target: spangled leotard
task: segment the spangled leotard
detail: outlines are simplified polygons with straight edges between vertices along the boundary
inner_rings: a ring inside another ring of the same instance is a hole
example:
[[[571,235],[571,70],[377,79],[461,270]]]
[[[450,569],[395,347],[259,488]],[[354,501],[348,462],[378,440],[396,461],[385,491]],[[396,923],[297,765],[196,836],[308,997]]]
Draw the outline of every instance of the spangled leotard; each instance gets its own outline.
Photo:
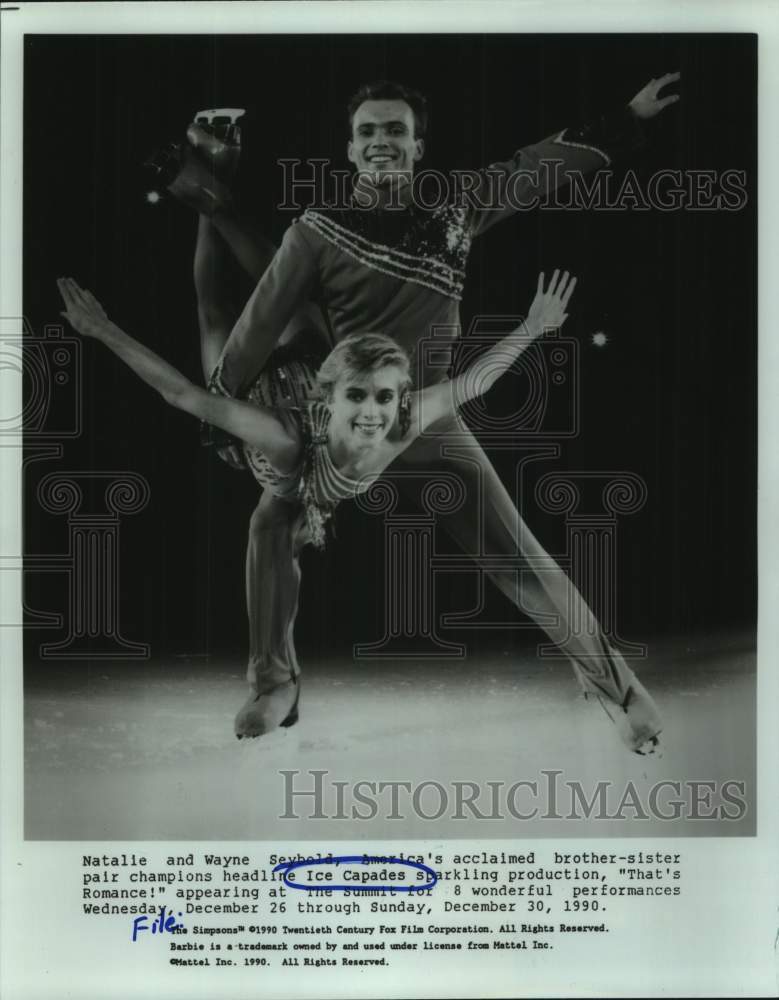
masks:
[[[334,465],[329,452],[327,430],[331,412],[322,401],[314,400],[305,403],[302,407],[283,407],[277,411],[283,423],[292,420],[297,424],[302,444],[301,464],[292,472],[286,475],[276,474],[276,481],[269,485],[275,496],[288,501],[301,503],[305,509],[307,526],[313,543],[317,548],[323,548],[326,540],[325,528],[337,504],[367,491],[379,476],[373,473],[356,480],[346,476]]]

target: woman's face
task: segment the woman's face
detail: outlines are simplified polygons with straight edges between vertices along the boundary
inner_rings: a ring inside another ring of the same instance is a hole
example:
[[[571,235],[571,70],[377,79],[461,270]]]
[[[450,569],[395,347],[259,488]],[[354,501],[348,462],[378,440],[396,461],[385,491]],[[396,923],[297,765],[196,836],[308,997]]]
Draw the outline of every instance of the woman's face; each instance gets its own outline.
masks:
[[[358,450],[374,447],[386,438],[397,417],[400,398],[405,379],[403,372],[397,366],[387,366],[361,376],[342,375],[335,384],[329,405],[331,412],[331,429],[348,446]]]

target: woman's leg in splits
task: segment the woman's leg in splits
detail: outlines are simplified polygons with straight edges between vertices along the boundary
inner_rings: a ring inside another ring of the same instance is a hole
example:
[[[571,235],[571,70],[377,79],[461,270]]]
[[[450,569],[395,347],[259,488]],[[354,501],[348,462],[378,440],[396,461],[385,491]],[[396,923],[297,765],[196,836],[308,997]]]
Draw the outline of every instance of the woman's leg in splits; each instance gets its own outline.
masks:
[[[193,266],[193,275],[196,294],[201,350],[201,359],[205,382],[209,380],[232,328],[238,308],[234,298],[231,294],[230,253],[210,217],[200,214],[198,218],[198,225]]]
[[[259,736],[280,726],[290,726],[297,720],[300,680],[293,631],[297,614],[301,579],[299,556],[306,539],[305,520],[301,506],[278,499],[266,490],[250,521],[246,569],[247,604],[250,636],[250,653],[247,677],[251,694],[235,719],[235,731],[238,738]]]
[[[167,189],[177,199],[199,213],[199,234],[206,235],[204,263],[221,242],[254,286],[260,280],[277,250],[276,245],[254,226],[236,203],[232,187],[232,181],[240,156],[240,128],[235,125],[226,130],[192,122],[186,131],[186,142],[182,143],[175,175]],[[283,332],[278,344],[289,344],[305,332],[306,349],[327,350],[327,333],[320,309],[314,303],[304,303]],[[214,365],[206,371],[206,378],[210,377]],[[232,321],[240,311],[237,307]]]
[[[232,201],[215,209],[210,216],[200,215],[200,226],[207,224],[215,239],[221,239],[223,246],[228,248],[234,260],[251,280],[253,287],[259,281],[273,258],[277,247],[253,226],[237,211]],[[327,335],[321,310],[314,302],[302,303],[280,336],[277,344],[294,348],[299,345],[302,353],[313,351],[324,354],[328,351]],[[210,378],[213,365],[206,376]],[[212,365],[219,359],[217,354]]]
[[[298,555],[303,542],[301,508],[274,497],[266,488],[250,520],[246,558],[246,586],[250,644],[247,678],[250,686],[249,698],[236,717],[235,730],[238,736],[258,736],[281,725],[291,725],[297,717],[299,667],[295,653],[292,632],[297,611],[300,582]],[[199,213],[193,272],[196,292],[201,345],[201,358],[206,382],[210,377],[240,309],[229,292],[236,262],[256,282],[276,251],[272,243],[245,223],[235,211],[231,197],[218,206],[205,202],[210,214]],[[283,339],[294,340],[299,331],[310,330],[313,324],[295,316]],[[242,456],[231,447],[221,454],[232,466],[243,467]],[[186,180],[190,196],[181,199],[197,208],[197,192],[191,194],[195,181],[191,171]],[[286,384],[299,389],[290,378]],[[179,192],[184,185],[178,178]]]
[[[250,643],[247,677],[250,687],[249,698],[235,719],[235,731],[237,736],[259,736],[285,723],[289,725],[296,720],[299,672],[292,632],[297,611],[300,582],[298,555],[301,543],[301,507],[276,498],[266,487],[250,520],[246,558],[246,588]],[[217,362],[233,324],[236,310],[226,293],[229,284],[232,253],[210,216],[200,214],[193,268],[197,302],[203,371],[207,381]]]
[[[232,189],[232,181],[241,155],[240,129],[236,124],[228,129],[193,123],[187,128],[186,141],[180,145],[175,174],[167,186],[170,193],[179,201],[189,206],[199,213],[201,221],[209,218],[215,234],[219,234],[241,268],[256,284],[266,269],[276,251],[275,245],[254,227],[237,208]],[[161,173],[173,169],[167,162],[164,167],[158,167]]]

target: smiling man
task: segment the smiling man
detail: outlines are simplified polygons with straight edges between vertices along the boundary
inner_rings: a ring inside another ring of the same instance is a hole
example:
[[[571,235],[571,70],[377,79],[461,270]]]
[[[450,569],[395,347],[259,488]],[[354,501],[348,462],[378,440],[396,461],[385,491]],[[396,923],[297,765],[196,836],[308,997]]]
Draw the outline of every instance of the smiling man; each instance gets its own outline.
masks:
[[[350,107],[350,118],[352,137],[347,146],[347,158],[354,164],[360,176],[364,176],[370,183],[379,188],[392,181],[410,182],[415,164],[422,158],[424,151],[424,111],[422,122],[418,121],[412,108],[406,100],[390,99],[369,99],[357,102],[356,107]],[[415,102],[421,108],[418,98]],[[406,93],[413,100],[413,95]]]
[[[408,351],[417,388],[447,378],[439,356],[434,364],[417,347],[435,331],[455,341],[459,334],[459,308],[471,240],[518,210],[516,206],[568,181],[571,171],[587,174],[609,165],[613,156],[643,143],[640,120],[653,117],[679,97],[660,97],[660,90],[680,77],[669,73],[645,86],[621,112],[578,129],[565,129],[476,175],[468,196],[429,208],[414,203],[413,171],[423,155],[427,118],[426,101],[420,94],[400,84],[382,81],[362,87],[349,102],[350,137],[346,154],[357,170],[351,203],[343,208],[306,211],[286,232],[281,245],[233,328],[211,381],[211,390],[230,395],[242,395],[267,361],[283,329],[301,303],[317,297],[324,305],[335,342],[350,334],[376,330],[395,338]],[[448,444],[446,455],[435,437],[421,438],[404,453],[401,461],[422,474],[443,470],[457,476],[469,501],[439,522],[475,561],[491,559],[484,570],[522,613],[531,617],[567,653],[586,692],[598,699],[630,751],[653,751],[661,725],[655,704],[619,654],[611,648],[583,598],[531,533],[478,441],[456,420],[439,427]],[[258,735],[285,719],[284,699],[294,697],[288,680],[298,672],[289,645],[268,650],[256,673],[250,698],[235,722],[238,735]],[[300,576],[293,563],[298,546],[292,538],[280,543],[282,529],[269,510],[274,557],[264,561],[256,592],[275,594],[274,634],[287,635],[283,623],[294,620]],[[372,435],[372,418],[357,432]],[[496,569],[495,555],[505,556],[505,568]],[[543,170],[544,162],[558,162],[559,170]],[[277,580],[288,580],[281,600]]]

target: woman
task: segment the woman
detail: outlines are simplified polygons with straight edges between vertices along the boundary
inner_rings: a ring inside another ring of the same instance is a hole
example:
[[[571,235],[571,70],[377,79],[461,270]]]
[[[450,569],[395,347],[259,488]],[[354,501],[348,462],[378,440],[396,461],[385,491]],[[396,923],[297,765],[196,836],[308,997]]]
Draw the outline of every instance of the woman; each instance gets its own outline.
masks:
[[[155,184],[198,214],[193,270],[203,370],[206,382],[213,388],[221,353],[249,295],[274,257],[276,248],[251,221],[236,201],[232,181],[241,155],[241,109],[222,108],[197,112],[182,142],[173,143],[147,163],[155,175]],[[260,449],[243,445],[213,426],[203,423],[203,443],[216,446],[217,454],[233,468],[248,469],[262,489],[248,526],[245,573],[249,645],[246,675],[250,694],[234,718],[237,738],[259,736],[290,719],[299,695],[300,671],[293,636],[301,578],[299,557],[304,542],[300,506],[282,500],[273,492],[279,478]],[[298,308],[263,368],[248,389],[246,398],[260,406],[292,405],[300,407],[316,393],[316,373],[332,344],[324,311],[309,301]],[[247,276],[251,284],[241,293],[238,287]]]
[[[484,565],[486,574],[522,614],[527,614],[569,658],[587,698],[595,699],[615,725],[622,741],[631,751],[645,752],[647,743],[655,748],[662,724],[654,702],[605,635],[577,588],[530,531],[497,473],[465,424],[453,417],[400,452],[398,461],[426,475],[442,459],[473,498],[485,493],[486,506],[462,505],[462,509],[439,520],[446,531],[466,553],[495,552],[512,558],[499,565]],[[298,671],[292,638],[300,581],[298,525],[305,520],[298,505],[283,501],[272,490],[279,482],[269,482],[252,520],[247,558],[247,593],[250,625],[249,698],[236,717],[236,735],[260,735],[286,718],[283,703],[292,710]],[[234,120],[226,133],[216,121],[230,116],[216,112],[199,114],[173,159],[173,168],[163,179],[170,193],[197,210],[200,217],[195,266],[201,333],[208,333],[209,346],[223,345],[225,324],[210,321],[223,315],[223,285],[215,264],[228,253],[251,273],[244,260],[248,246],[255,266],[265,243],[248,238],[243,215],[235,210],[227,169],[236,159]],[[284,361],[277,365],[269,360],[259,377],[260,394],[249,393],[250,401],[274,408],[281,400],[305,408],[319,362],[309,370],[310,378],[289,377]],[[442,455],[437,431],[454,432],[468,453]],[[212,374],[204,352],[204,367],[211,388],[223,396],[232,395],[222,383],[221,350],[217,369]],[[257,455],[270,477],[277,477],[259,450],[244,443],[243,457],[261,483],[252,455]],[[276,280],[268,282],[269,295],[294,279],[294,260],[291,268],[276,267]],[[529,572],[516,573],[513,558],[527,559]],[[391,328],[392,336],[414,339],[414,331]],[[362,329],[375,329],[367,312]]]
[[[526,322],[501,340],[458,377],[411,392],[408,356],[394,341],[376,332],[345,337],[328,355],[316,376],[322,396],[299,407],[281,405],[272,407],[216,395],[190,382],[184,375],[110,321],[98,300],[69,277],[57,281],[66,309],[61,313],[80,334],[101,341],[172,405],[226,431],[265,455],[279,478],[274,490],[285,499],[304,500],[311,541],[319,547],[324,543],[323,527],[336,503],[365,490],[428,427],[456,412],[461,405],[485,393],[535,339],[548,329],[559,329],[567,317],[566,310],[577,281],[556,270],[545,290],[542,272]]]
[[[535,339],[548,329],[561,328],[577,279],[555,271],[546,290],[542,272],[526,322],[501,340],[457,378],[412,392],[408,357],[395,341],[376,332],[345,337],[328,355],[316,376],[321,397],[301,404],[268,406],[221,396],[195,385],[167,362],[112,323],[95,297],[68,277],[57,281],[66,308],[62,314],[80,334],[101,341],[172,405],[228,433],[264,455],[275,475],[260,480],[277,498],[288,502],[303,531],[294,531],[298,546],[308,543],[324,546],[326,525],[337,503],[368,489],[381,473],[428,427],[453,415],[462,404],[485,393]],[[265,730],[297,722],[298,676],[285,676],[273,687],[271,704],[262,706]],[[237,736],[245,731],[237,724]]]

